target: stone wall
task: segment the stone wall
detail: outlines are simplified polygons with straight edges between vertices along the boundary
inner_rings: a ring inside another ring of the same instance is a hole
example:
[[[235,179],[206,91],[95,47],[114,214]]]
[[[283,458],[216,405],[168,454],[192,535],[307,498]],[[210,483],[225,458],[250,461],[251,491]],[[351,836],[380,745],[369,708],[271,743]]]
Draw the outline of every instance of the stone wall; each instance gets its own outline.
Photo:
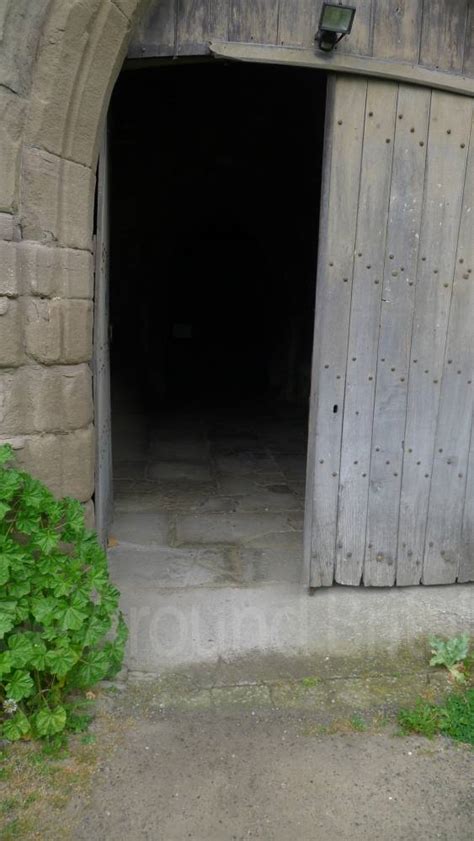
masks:
[[[0,10],[0,439],[12,443],[22,464],[59,494],[71,494],[87,504],[94,492],[94,424],[91,365],[93,329],[93,214],[97,155],[109,98],[127,48],[140,0],[17,0],[6,0]]]

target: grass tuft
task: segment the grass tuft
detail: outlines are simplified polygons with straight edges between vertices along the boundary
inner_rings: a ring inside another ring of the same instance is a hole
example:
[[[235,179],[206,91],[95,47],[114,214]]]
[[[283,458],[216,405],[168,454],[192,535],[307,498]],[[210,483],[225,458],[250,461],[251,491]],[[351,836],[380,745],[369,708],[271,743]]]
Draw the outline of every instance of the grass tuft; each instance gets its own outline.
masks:
[[[432,704],[420,701],[413,709],[402,709],[399,713],[398,719],[403,733],[418,733],[432,739],[436,734],[441,734],[461,742],[474,745],[474,687],[462,692],[454,692],[441,704]]]

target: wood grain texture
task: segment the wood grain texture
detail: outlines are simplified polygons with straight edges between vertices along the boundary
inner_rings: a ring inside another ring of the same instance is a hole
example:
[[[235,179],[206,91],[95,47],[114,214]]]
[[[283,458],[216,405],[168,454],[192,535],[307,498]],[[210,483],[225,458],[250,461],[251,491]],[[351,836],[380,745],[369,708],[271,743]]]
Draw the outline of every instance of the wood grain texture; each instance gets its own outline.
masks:
[[[409,379],[400,512],[397,584],[406,585],[419,582],[423,561],[425,535],[437,421],[455,262],[470,129],[472,104],[470,100],[434,91],[432,95],[423,209],[416,286],[415,309]]]
[[[276,44],[278,29],[278,0],[230,0],[229,29],[229,40],[237,41]]]
[[[415,284],[423,194],[426,146],[431,95],[430,91],[401,85],[399,91],[383,279],[376,278],[383,287],[377,365],[368,507],[368,514],[364,579],[366,584],[389,585],[394,584],[397,554],[399,508],[411,335],[415,295]],[[425,146],[419,146],[419,137],[425,138]],[[411,130],[416,125],[416,133]]]
[[[467,22],[468,4],[471,0],[424,0],[423,7],[423,18],[420,51],[420,63],[427,66],[447,71],[461,72],[463,67],[464,46]]]
[[[218,41],[211,41],[210,47],[211,53],[217,57],[259,63],[283,64],[289,66],[306,67],[345,74],[360,75],[364,77],[388,79],[421,86],[474,96],[474,80],[463,76],[455,75],[401,62],[380,60],[336,53],[326,54],[315,54],[311,50],[288,47]]]
[[[367,75],[378,75],[426,84],[422,73],[423,67],[437,68],[445,74],[464,74],[471,79],[474,75],[472,36],[474,13],[470,0],[363,0],[359,0],[352,32],[342,40],[332,54],[325,54],[316,49],[316,57],[328,66],[341,64],[341,72],[350,72],[343,59],[374,56],[376,63]],[[302,0],[155,0],[147,8],[139,22],[129,48],[129,58],[174,55],[175,48],[183,55],[201,55],[208,52],[208,40],[216,39],[232,42],[290,46],[307,49],[313,56],[315,52],[314,38],[318,25],[322,1]],[[352,72],[364,72],[357,61]]]
[[[392,58],[417,63],[421,33],[422,11],[422,0],[374,0],[373,31],[373,56],[388,59]]]
[[[331,586],[334,580],[339,469],[348,334],[360,174],[367,82],[359,79],[339,77],[332,80],[332,94],[327,114],[328,126],[326,149],[327,183],[322,216],[316,297],[311,433],[313,462],[310,469],[313,480],[313,492],[308,504],[312,505],[311,554],[311,587]]]
[[[150,4],[139,21],[129,46],[128,55],[131,58],[163,56],[174,54],[175,46],[177,0],[162,0]]]
[[[282,45],[303,46],[307,48],[313,48],[315,35],[318,27],[319,13],[318,4],[311,0],[280,0],[279,21],[277,43]]]
[[[463,73],[467,76],[472,78],[474,75],[474,5],[472,2],[468,4],[468,14],[466,28],[464,51],[463,68]]]
[[[440,584],[455,581],[464,562],[464,548],[461,540],[474,396],[473,380],[474,376],[474,283],[472,273],[474,266],[474,232],[472,211],[474,203],[474,150],[472,140],[467,162],[465,186],[455,269],[437,427],[431,484],[422,581],[426,584]]]
[[[373,283],[382,276],[383,271],[398,88],[394,83],[372,81],[368,84],[358,209],[345,390],[338,513],[336,565],[336,581],[342,584],[359,585],[364,563],[367,508],[376,366],[381,306],[382,285]]]
[[[463,582],[474,581],[474,417],[473,415],[471,429],[471,439],[467,473],[466,489],[461,538],[462,554],[458,577],[458,582]]]
[[[177,0],[177,45],[176,50],[178,55],[195,55],[207,50],[209,35],[209,3],[202,0]]]
[[[372,54],[372,12],[374,0],[358,0],[358,3],[351,3],[351,5],[355,5],[357,9],[351,33],[343,39],[336,48],[336,53],[347,54],[354,54],[367,56]]]
[[[229,19],[229,4],[228,0],[209,0],[209,38],[220,38],[227,39],[228,37]]]
[[[109,166],[107,128],[101,146],[98,169],[97,194],[97,232],[95,252],[94,325],[93,375],[96,440],[95,499],[95,525],[101,545],[106,545],[110,525],[112,520],[113,496],[111,410],[109,338],[109,274],[110,252],[109,219]]]

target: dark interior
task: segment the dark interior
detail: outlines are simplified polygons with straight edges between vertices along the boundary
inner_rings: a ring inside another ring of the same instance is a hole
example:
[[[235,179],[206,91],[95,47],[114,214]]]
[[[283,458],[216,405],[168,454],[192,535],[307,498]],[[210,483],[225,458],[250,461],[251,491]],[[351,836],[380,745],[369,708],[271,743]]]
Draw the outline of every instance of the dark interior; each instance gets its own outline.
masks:
[[[111,176],[111,358],[113,395],[130,384],[146,411],[251,407],[291,406],[305,414],[308,407],[313,330],[325,93],[325,75],[298,69],[246,64],[209,62],[177,63],[123,71],[115,88],[110,115]]]

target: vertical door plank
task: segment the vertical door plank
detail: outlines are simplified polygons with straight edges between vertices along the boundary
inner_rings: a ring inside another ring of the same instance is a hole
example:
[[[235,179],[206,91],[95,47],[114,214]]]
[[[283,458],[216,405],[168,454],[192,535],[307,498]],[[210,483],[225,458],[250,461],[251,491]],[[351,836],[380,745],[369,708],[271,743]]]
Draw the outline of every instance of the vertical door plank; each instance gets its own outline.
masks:
[[[463,582],[474,581],[474,417],[473,415],[471,430],[471,442],[467,473],[466,489],[461,540],[462,540],[462,555],[458,577],[458,582]]]
[[[415,285],[423,195],[425,162],[431,91],[401,85],[399,92],[383,284],[381,320],[378,353],[368,508],[367,541],[364,575],[364,583],[374,585],[393,585],[395,579],[397,548],[399,508],[412,321],[414,309]],[[425,146],[419,146],[419,138],[424,138]]]
[[[111,427],[110,367],[109,354],[109,192],[107,127],[106,127],[99,159],[97,197],[97,231],[95,261],[94,320],[94,352],[93,365],[94,405],[96,440],[95,511],[96,529],[100,542],[105,546],[112,517],[113,489]]]
[[[372,55],[372,10],[373,0],[358,0],[358,2],[350,5],[356,5],[357,9],[351,33],[343,39],[336,49],[342,53],[362,55]],[[317,22],[319,21],[319,12]]]
[[[314,0],[280,0],[278,43],[283,45],[298,46],[303,46],[309,49],[314,45],[314,37],[317,31],[319,10]]]
[[[364,561],[373,413],[382,285],[373,282],[382,277],[389,199],[398,84],[390,82],[369,81],[368,85],[359,200],[348,349],[341,458],[336,563],[336,582],[343,584],[356,585],[360,583]]]
[[[161,0],[157,3],[152,3],[144,14],[140,17],[129,47],[128,56],[133,57],[160,56],[173,55],[175,50],[175,39],[177,4],[178,0]]]
[[[177,0],[177,51],[178,55],[194,55],[208,51],[209,29],[209,21],[208,17],[209,5],[208,0]]]
[[[462,71],[468,4],[469,0],[424,0],[420,58],[420,63],[427,66],[442,70],[458,72]]]
[[[221,40],[228,40],[228,32],[229,4],[228,0],[210,0],[209,7],[209,37]]]
[[[472,141],[467,165],[463,204],[457,253],[444,368],[432,474],[422,582],[428,584],[450,583],[456,580],[462,562],[462,528],[474,395],[472,383],[474,371],[474,283],[472,273],[474,262],[474,234],[472,210],[474,202],[474,150]]]
[[[433,90],[432,95],[425,181],[425,187],[416,288],[405,436],[400,512],[397,582],[401,586],[419,583],[421,576],[430,484],[440,392],[440,384],[444,366],[444,357],[464,182],[472,103],[470,99]]]
[[[277,42],[278,20],[278,0],[230,0],[229,40],[234,41],[274,44]]]
[[[422,0],[374,0],[373,37],[373,55],[380,58],[402,60],[417,63],[418,59],[421,33],[422,7]]]
[[[325,148],[324,155],[325,181],[322,203],[316,298],[314,351],[309,440],[308,483],[307,504],[310,509],[311,539],[306,542],[311,564],[310,586],[316,587],[332,585],[334,578],[338,487],[346,360],[354,253],[367,82],[363,79],[338,76],[329,80]]]
[[[471,77],[474,77],[474,4],[469,2],[468,9],[468,15],[466,29],[464,50],[463,71],[464,75]]]

